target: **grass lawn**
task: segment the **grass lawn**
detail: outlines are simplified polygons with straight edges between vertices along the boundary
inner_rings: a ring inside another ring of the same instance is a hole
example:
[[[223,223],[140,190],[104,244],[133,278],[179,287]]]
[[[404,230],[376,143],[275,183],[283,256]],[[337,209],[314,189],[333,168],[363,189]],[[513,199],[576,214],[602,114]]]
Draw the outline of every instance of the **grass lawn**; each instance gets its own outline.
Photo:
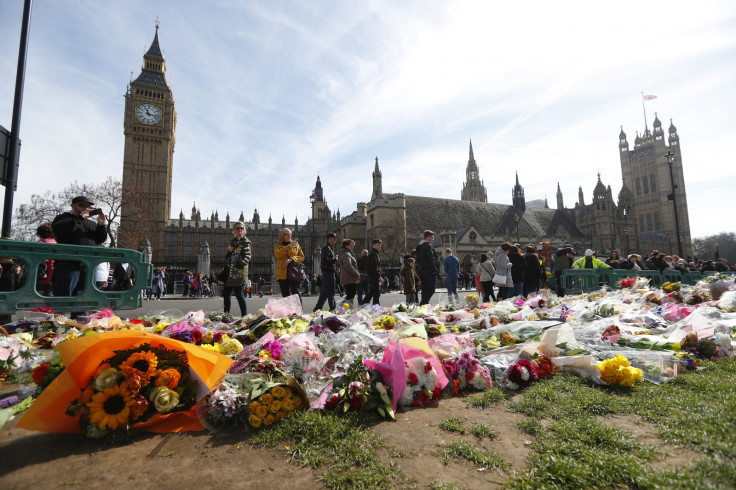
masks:
[[[480,468],[506,472],[505,486],[512,488],[736,488],[736,360],[703,363],[702,371],[685,373],[666,384],[641,383],[633,388],[602,387],[575,374],[565,373],[533,384],[521,393],[495,388],[465,398],[469,406],[485,411],[510,410],[524,416],[517,426],[531,442],[532,451],[523,470],[517,472],[510,470],[511,462],[488,446],[503,428],[469,423],[461,417],[450,417],[436,421],[442,430],[465,438],[445,446],[437,454],[437,464],[451,464],[457,460],[466,460]],[[416,483],[407,478],[400,467],[400,459],[382,454],[382,439],[370,429],[381,420],[359,415],[338,416],[310,411],[297,414],[268,429],[249,436],[246,442],[255,445],[283,447],[290,463],[318,468],[322,483],[330,488],[393,488],[414,487]],[[692,454],[693,458],[674,466],[661,465],[667,448],[679,448]],[[432,482],[429,488],[462,488],[462,482]],[[647,425],[654,434],[643,438],[630,428],[638,425]]]

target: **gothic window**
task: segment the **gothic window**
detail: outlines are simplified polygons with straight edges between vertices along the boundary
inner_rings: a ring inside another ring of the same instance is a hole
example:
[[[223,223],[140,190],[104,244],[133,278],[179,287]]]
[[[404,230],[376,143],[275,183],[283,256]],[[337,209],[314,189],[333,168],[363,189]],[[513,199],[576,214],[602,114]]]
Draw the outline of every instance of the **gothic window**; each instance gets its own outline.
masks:
[[[637,178],[635,182],[636,191],[636,195],[638,196],[641,195],[641,183],[639,178]]]
[[[171,232],[168,236],[168,241],[170,242],[174,242],[176,239],[176,234],[172,233]]]
[[[187,245],[184,249],[184,255],[187,256],[191,256],[192,254],[192,247],[191,245]]]
[[[644,194],[648,194],[649,192],[649,181],[645,176],[642,180],[643,184],[643,192]]]
[[[375,225],[374,220],[374,214],[371,214],[370,216],[371,224],[372,229]]]
[[[472,241],[475,241],[477,238],[477,234],[473,231],[471,231],[469,235],[469,239]]]
[[[656,212],[654,215],[654,229],[657,230],[661,230],[661,220],[659,212]]]
[[[652,231],[653,229],[653,221],[652,216],[651,214],[647,214],[647,231]]]
[[[657,188],[656,190],[657,185],[656,184],[656,175],[651,175],[650,178],[650,188],[652,193],[656,192]]]
[[[640,215],[639,218],[639,226],[640,230],[644,231],[645,229],[645,220],[644,215]]]
[[[167,251],[168,249],[168,255],[171,256],[175,256],[176,254],[176,247],[173,245],[169,245]]]
[[[191,242],[192,240],[192,236],[191,234],[187,234],[185,235],[185,239],[187,242]]]

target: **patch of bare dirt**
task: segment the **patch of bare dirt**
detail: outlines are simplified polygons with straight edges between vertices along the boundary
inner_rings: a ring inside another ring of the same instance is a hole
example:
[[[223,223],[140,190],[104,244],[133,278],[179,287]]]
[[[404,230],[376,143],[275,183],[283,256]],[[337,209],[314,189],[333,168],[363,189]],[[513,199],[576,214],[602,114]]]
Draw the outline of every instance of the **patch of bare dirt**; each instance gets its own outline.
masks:
[[[398,423],[383,423],[372,429],[385,439],[385,460],[395,461],[408,478],[416,482],[418,488],[425,488],[434,480],[447,484],[452,483],[464,489],[482,488],[487,489],[500,487],[514,471],[523,470],[526,465],[526,458],[530,451],[526,442],[531,438],[517,430],[516,423],[524,417],[511,412],[501,405],[482,410],[468,407],[463,398],[442,399],[438,406],[421,408],[398,414]],[[444,464],[442,454],[448,443],[465,440],[476,446],[496,451],[511,466],[503,470],[480,470],[473,463],[454,459]],[[465,435],[440,429],[441,422],[450,417],[464,419]],[[470,428],[482,424],[492,427],[499,435],[492,440],[488,438],[480,439],[470,433]]]

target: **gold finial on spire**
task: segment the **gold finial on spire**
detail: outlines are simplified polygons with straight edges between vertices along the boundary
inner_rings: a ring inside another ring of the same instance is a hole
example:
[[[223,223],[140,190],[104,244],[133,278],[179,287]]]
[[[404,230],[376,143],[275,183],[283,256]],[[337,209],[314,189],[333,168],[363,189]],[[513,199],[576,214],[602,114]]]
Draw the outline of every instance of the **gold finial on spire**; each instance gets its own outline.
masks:
[[[159,28],[160,23],[159,20],[158,15],[155,21],[155,27],[157,31]]]

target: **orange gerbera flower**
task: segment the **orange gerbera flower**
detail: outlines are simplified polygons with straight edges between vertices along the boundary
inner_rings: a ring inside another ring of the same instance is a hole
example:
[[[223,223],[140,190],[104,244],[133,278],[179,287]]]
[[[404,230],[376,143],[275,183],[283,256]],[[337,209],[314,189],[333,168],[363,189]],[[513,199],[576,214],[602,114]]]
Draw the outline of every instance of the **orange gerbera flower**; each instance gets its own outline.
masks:
[[[122,383],[107,389],[94,395],[91,402],[87,403],[90,411],[90,422],[96,424],[101,428],[108,428],[115,431],[119,426],[126,426],[129,416],[130,408],[134,401],[128,392],[126,383]]]
[[[145,378],[150,378],[156,371],[158,359],[154,353],[150,351],[133,353],[128,359],[121,364],[120,370],[126,377],[126,378],[132,374],[140,373],[141,376]]]

